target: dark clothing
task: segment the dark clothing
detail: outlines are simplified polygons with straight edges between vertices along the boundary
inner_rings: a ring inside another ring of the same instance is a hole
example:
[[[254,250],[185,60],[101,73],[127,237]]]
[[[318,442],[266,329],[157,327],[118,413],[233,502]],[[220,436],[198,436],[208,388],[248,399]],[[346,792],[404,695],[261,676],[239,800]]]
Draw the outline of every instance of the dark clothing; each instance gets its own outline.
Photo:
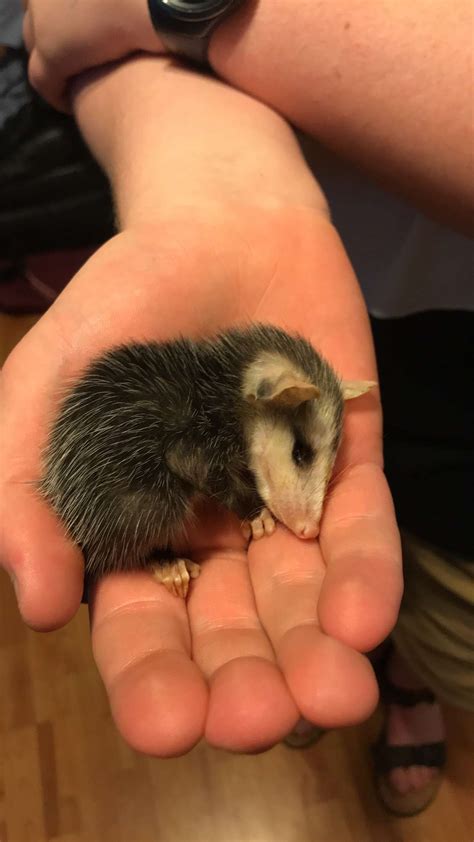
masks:
[[[394,499],[400,525],[433,544],[467,558],[474,558],[474,313],[437,311],[412,315],[396,319],[371,319],[377,355],[384,413],[384,435],[385,469]]]

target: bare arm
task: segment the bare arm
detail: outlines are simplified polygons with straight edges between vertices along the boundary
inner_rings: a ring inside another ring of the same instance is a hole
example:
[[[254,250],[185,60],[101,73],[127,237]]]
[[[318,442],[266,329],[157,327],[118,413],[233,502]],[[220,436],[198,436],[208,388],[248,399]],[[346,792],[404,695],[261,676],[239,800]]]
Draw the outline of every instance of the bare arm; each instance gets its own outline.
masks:
[[[152,222],[157,213],[188,215],[190,207],[201,208],[207,213],[220,213],[222,206],[258,205],[270,208],[289,206],[308,207],[327,215],[326,200],[303,159],[293,132],[286,122],[269,108],[212,78],[185,70],[166,58],[156,62],[144,57],[112,70],[93,72],[76,86],[74,101],[75,115],[84,137],[111,180],[117,205],[120,227],[127,228],[146,222]]]
[[[473,8],[470,0],[384,0],[258,0],[247,0],[242,9],[216,29],[211,42],[210,60],[215,72],[222,78],[269,105],[337,153],[366,170],[368,174],[432,214],[462,229],[470,229],[474,207],[472,81],[472,46]],[[118,11],[116,0],[91,0],[62,9],[63,20],[54,0],[30,0],[31,14],[27,20],[27,40],[32,47],[35,35],[39,46],[31,58],[31,79],[52,99],[59,103],[65,77],[137,49],[158,52],[163,48],[150,25],[145,0],[122,0]],[[106,29],[119,19],[130,23],[112,34]],[[54,3],[54,27],[47,9]]]
[[[391,188],[429,211],[461,227],[472,227],[474,207],[472,76],[472,55],[473,7],[470,0],[385,0],[297,0],[260,0],[257,5],[251,4],[215,31],[210,55],[213,68],[223,78],[269,104],[301,128]]]

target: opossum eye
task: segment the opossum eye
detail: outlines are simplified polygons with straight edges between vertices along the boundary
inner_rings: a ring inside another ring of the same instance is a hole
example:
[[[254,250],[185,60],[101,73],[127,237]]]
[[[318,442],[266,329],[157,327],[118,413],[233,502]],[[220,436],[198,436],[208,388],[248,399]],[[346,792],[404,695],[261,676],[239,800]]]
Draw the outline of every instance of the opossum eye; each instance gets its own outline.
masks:
[[[301,439],[296,437],[292,452],[292,457],[293,461],[299,468],[311,464],[314,458],[314,451],[312,447]]]

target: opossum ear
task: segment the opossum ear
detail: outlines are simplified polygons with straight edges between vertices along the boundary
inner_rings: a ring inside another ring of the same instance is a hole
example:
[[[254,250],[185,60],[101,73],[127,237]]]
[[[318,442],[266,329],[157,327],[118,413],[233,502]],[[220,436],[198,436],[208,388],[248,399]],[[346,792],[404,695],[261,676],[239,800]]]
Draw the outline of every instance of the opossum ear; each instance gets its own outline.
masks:
[[[262,405],[269,405],[285,407],[296,407],[303,403],[319,397],[320,390],[306,378],[305,374],[292,365],[286,357],[276,353],[264,353],[251,364],[245,374],[243,390],[244,398],[250,403],[258,403]]]
[[[181,441],[166,452],[166,462],[171,472],[190,485],[197,490],[205,491],[208,475],[208,465],[202,448]]]
[[[291,373],[281,375],[276,381],[269,378],[262,378],[256,385],[256,389],[246,394],[246,401],[285,407],[296,407],[307,401],[318,398],[320,394],[320,390],[312,384],[300,379]]]
[[[344,400],[350,400],[358,397],[366,393],[371,389],[379,385],[374,381],[342,381],[341,385],[343,394]]]

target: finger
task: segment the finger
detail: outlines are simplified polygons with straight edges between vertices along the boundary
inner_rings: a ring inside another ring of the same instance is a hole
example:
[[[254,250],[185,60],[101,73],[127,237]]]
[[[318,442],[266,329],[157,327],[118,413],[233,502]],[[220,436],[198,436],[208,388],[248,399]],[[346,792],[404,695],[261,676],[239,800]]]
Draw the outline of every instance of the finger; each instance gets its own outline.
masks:
[[[83,586],[83,565],[81,552],[71,544],[53,516],[42,502],[35,498],[34,492],[29,484],[12,481],[1,489],[0,521],[2,525],[0,539],[0,558],[14,584],[20,613],[27,624],[38,631],[49,631],[62,626],[72,618],[80,604]]]
[[[83,571],[81,554],[68,540],[57,519],[36,492],[34,484],[40,474],[40,447],[45,435],[45,419],[38,407],[41,402],[35,399],[46,386],[44,364],[48,351],[40,345],[34,354],[35,368],[23,364],[24,357],[20,352],[12,355],[0,374],[0,403],[2,407],[2,427],[0,436],[3,444],[0,478],[0,560],[15,584],[20,610],[26,623],[38,630],[50,630],[67,622],[76,611],[81,599]],[[46,348],[55,347],[55,353],[59,353],[59,347],[50,342]]]
[[[225,542],[226,549],[219,547],[210,551],[193,552],[194,561],[205,557],[200,574],[189,600],[188,610],[193,638],[193,657],[209,681],[210,693],[209,707],[205,736],[211,744],[231,750],[242,751],[253,751],[269,747],[286,735],[297,721],[299,713],[278,667],[270,644],[257,616],[247,565],[246,557],[238,527],[234,526],[233,539]],[[205,535],[206,520],[202,522]],[[213,546],[217,538],[213,534]]]
[[[389,633],[396,622],[402,591],[401,557],[400,540],[389,490],[381,467],[376,464],[356,465],[344,473],[328,499],[321,527],[320,543],[327,569],[319,603],[319,618],[324,631],[360,651],[368,651],[380,643]]]
[[[205,735],[210,744],[233,751],[253,751],[265,749],[282,739],[296,723],[299,713],[274,658],[270,645],[258,622],[245,563],[230,553],[206,559],[199,582],[190,600],[189,610],[194,644],[194,657],[208,679],[210,690],[209,707]]]
[[[30,83],[35,90],[56,110],[68,113],[71,110],[69,105],[66,88],[67,88],[67,80],[44,61],[37,49],[33,49],[29,59],[28,68],[28,75]]]
[[[3,446],[0,452],[2,460],[0,472],[0,563],[9,573],[15,585],[20,611],[25,622],[37,630],[51,630],[66,623],[74,614],[80,603],[83,585],[83,563],[81,554],[66,537],[64,529],[48,505],[40,498],[35,485],[42,473],[41,456],[60,392],[61,369],[68,351],[67,346],[70,330],[60,330],[51,309],[28,333],[9,356],[0,373],[0,404],[2,408],[0,438]]]
[[[26,9],[23,19],[23,23],[22,27],[23,31],[23,41],[28,52],[32,51],[34,44],[34,37],[33,22],[32,17],[30,11]]]
[[[364,720],[373,710],[377,702],[377,687],[370,665],[365,658],[342,643],[324,634],[318,625],[317,610],[319,595],[325,571],[317,541],[303,542],[279,525],[274,535],[252,544],[249,550],[249,564],[259,615],[272,643],[287,683],[302,715],[310,721],[326,728],[352,724]]]
[[[100,582],[93,593],[90,605],[93,650],[98,668],[109,696],[113,717],[122,736],[137,751],[161,757],[181,755],[191,749],[201,738],[204,732],[208,694],[204,678],[190,657],[191,646],[185,601],[173,596],[162,586],[158,585],[150,572],[111,575]]]

